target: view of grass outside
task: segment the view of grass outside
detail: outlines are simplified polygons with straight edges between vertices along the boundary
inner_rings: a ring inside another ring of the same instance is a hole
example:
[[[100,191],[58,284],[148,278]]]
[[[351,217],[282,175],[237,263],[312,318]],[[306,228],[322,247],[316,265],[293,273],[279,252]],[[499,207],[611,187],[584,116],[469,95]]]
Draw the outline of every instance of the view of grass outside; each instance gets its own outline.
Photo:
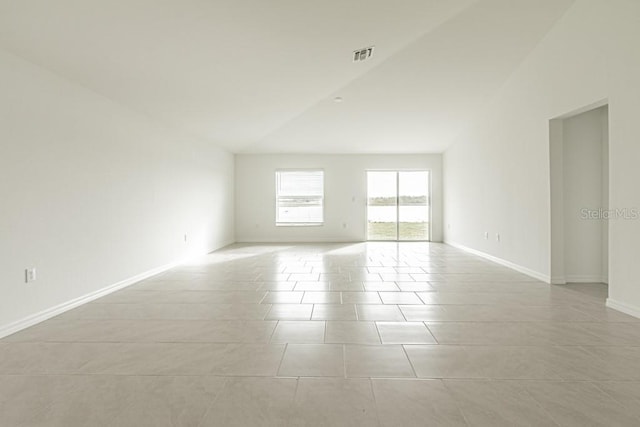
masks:
[[[399,240],[429,240],[429,222],[400,222],[399,226],[400,234]],[[368,222],[368,240],[396,240],[396,222]]]
[[[401,240],[426,241],[430,240],[429,171],[367,171],[367,202],[368,240],[377,240],[384,241]]]

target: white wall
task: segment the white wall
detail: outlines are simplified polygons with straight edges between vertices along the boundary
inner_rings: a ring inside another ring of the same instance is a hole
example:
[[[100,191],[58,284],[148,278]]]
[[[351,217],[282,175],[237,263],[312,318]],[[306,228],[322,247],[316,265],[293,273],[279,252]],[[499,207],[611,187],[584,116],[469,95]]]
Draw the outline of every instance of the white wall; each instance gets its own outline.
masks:
[[[546,276],[550,276],[550,215],[549,120],[608,98],[610,135],[610,208],[640,207],[640,192],[636,189],[640,178],[638,163],[640,156],[638,117],[640,109],[640,48],[640,2],[633,0],[577,0],[496,95],[473,126],[462,132],[456,143],[444,154],[446,240],[466,246],[512,262]],[[640,221],[619,219],[609,222],[609,305],[640,315],[640,266],[637,261],[640,238]],[[484,230],[501,233],[503,241],[483,240]]]
[[[442,207],[441,154],[393,155],[301,155],[237,154],[235,166],[236,188],[236,240],[240,242],[282,242],[361,241],[366,240],[366,169],[420,169],[431,170],[432,190],[432,241],[442,241]],[[324,225],[315,227],[275,227],[275,170],[287,168],[316,168],[325,170],[325,212]]]
[[[564,270],[565,281],[570,283],[583,282],[606,282],[606,277],[603,271],[603,260],[605,255],[603,229],[603,220],[598,218],[588,218],[583,209],[595,210],[604,209],[603,178],[605,167],[603,160],[604,145],[603,132],[607,114],[607,107],[602,107],[565,119],[563,125],[563,180]]]
[[[233,242],[233,155],[157,124],[138,114],[0,50],[0,268],[0,336],[24,324],[20,321],[131,277],[182,259],[186,254],[205,252]],[[24,268],[37,267],[38,281],[24,284]]]

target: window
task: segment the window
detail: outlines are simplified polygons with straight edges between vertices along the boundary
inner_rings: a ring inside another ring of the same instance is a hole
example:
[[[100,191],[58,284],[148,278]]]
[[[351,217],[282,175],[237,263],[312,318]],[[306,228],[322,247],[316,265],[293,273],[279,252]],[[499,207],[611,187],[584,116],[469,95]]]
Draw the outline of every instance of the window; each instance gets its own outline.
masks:
[[[320,170],[288,170],[284,171],[276,171],[276,226],[304,225],[322,225],[323,219],[324,173]]]

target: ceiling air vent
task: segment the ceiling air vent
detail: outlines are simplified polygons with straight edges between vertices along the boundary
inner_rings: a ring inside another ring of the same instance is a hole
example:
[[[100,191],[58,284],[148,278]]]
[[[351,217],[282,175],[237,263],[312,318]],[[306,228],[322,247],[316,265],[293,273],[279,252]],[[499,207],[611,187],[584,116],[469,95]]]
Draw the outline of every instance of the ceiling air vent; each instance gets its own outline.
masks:
[[[371,47],[368,47],[356,50],[353,53],[353,62],[359,62],[364,61],[372,57],[374,49],[374,46],[369,46]]]

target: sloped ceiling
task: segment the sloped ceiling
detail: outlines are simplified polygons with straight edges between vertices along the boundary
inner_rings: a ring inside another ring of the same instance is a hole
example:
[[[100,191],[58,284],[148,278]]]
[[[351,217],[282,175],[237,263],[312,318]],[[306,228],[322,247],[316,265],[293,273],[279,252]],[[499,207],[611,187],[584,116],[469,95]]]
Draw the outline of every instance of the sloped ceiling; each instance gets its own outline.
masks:
[[[315,2],[289,0],[0,0],[0,47],[137,111],[236,152],[354,153],[363,152],[442,152],[456,135],[474,117],[574,0],[326,0]],[[375,56],[366,62],[352,63],[352,50],[375,44]],[[338,96],[345,100],[340,104],[332,100]]]

